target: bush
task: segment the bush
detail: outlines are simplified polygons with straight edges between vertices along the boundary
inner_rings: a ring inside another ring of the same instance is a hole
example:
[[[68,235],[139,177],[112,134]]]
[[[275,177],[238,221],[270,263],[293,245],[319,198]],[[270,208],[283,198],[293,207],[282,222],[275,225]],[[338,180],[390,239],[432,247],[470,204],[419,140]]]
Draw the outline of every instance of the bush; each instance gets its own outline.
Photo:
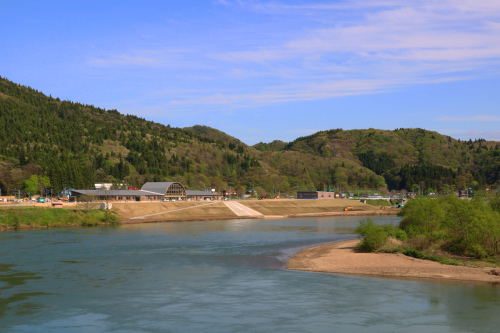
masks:
[[[381,248],[386,242],[389,236],[388,234],[381,229],[377,228],[367,233],[363,239],[358,245],[357,248],[362,251],[367,252],[374,252]]]
[[[425,255],[421,252],[417,250],[413,249],[408,249],[404,251],[403,252],[404,255],[416,258],[421,259],[425,258]]]
[[[495,196],[489,199],[489,204],[490,206],[495,212],[500,213],[500,192],[498,192]]]
[[[51,226],[56,227],[72,225],[92,226],[104,223],[116,224],[120,223],[120,218],[116,213],[109,211],[104,212],[96,210],[82,212],[59,208],[49,208],[31,207],[29,208],[13,208],[0,210],[0,227],[20,229],[24,226],[34,226],[38,227],[43,226],[47,227]]]
[[[428,249],[432,244],[432,239],[423,235],[419,235],[412,238],[407,242],[408,246],[417,250],[420,251]]]
[[[421,250],[425,249],[437,240],[446,240],[446,247],[450,252],[460,255],[469,255],[479,258],[500,255],[500,214],[495,210],[497,207],[496,196],[487,200],[483,197],[476,197],[471,200],[464,200],[452,195],[435,200],[422,198],[410,201],[401,212],[404,217],[399,226],[404,230],[410,239],[409,246]]]
[[[401,241],[405,241],[408,237],[405,231],[400,228],[400,227],[388,224],[385,224],[382,226],[384,230],[389,236]]]
[[[400,228],[406,232],[411,237],[421,234],[429,234],[443,228],[443,222],[445,218],[445,212],[439,200],[424,198],[419,198],[408,202],[401,210],[400,215],[404,217],[400,224]]]
[[[403,240],[406,235],[403,231],[396,227],[392,225],[377,225],[369,218],[366,219],[362,220],[361,219],[359,227],[356,229],[356,233],[363,237],[362,241],[358,244],[357,248],[362,251],[367,252],[374,252],[380,249],[387,241],[390,236],[398,239]]]

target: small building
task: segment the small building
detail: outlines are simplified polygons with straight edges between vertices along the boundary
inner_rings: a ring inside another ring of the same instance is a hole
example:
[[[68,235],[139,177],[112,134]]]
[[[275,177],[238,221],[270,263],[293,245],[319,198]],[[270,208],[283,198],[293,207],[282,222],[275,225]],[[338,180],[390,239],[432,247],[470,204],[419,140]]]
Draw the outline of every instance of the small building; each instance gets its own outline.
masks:
[[[334,192],[320,191],[297,191],[297,199],[307,199],[311,200],[324,199],[334,199],[339,197],[339,194]]]
[[[113,185],[115,185],[115,189],[117,187],[119,188],[125,186],[125,184],[121,184],[105,183],[95,183],[94,186],[96,190],[110,190]]]
[[[207,191],[186,190],[186,197],[188,201],[214,201],[221,200],[222,196],[223,195],[215,193],[208,191]]]
[[[225,197],[230,196],[235,196],[237,195],[237,191],[233,190],[224,190],[221,193],[223,194],[221,195]]]

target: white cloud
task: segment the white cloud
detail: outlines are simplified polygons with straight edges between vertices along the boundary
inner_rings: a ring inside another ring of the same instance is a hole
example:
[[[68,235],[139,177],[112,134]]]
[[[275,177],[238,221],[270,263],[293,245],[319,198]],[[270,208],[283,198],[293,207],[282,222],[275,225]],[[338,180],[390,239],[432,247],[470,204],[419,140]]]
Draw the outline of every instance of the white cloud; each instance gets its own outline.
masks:
[[[94,67],[146,67],[171,70],[185,69],[182,79],[206,81],[207,85],[194,84],[189,86],[194,94],[176,94],[171,86],[164,90],[169,99],[168,105],[178,107],[193,105],[218,105],[232,107],[248,107],[287,102],[315,100],[392,91],[416,85],[482,78],[499,74],[500,68],[500,1],[496,0],[419,0],[350,0],[331,2],[276,2],[219,0],[212,3],[234,14],[236,22],[242,10],[268,16],[278,32],[263,30],[223,31],[224,36],[207,34],[210,42],[199,44],[203,39],[182,41],[181,45],[188,45],[186,49],[160,48],[156,51],[138,50],[108,55],[94,56],[87,63]],[[282,22],[297,22],[290,32],[280,26]],[[188,87],[184,81],[179,82],[185,91]]]
[[[443,134],[448,135],[454,138],[465,140],[482,138],[486,140],[496,141],[500,141],[500,131],[477,130],[455,129],[444,128],[442,129],[433,129],[436,131]]]
[[[87,64],[92,67],[105,67],[109,68],[116,67],[142,67],[163,68],[167,67],[172,68],[181,67],[186,68],[207,67],[206,65],[197,61],[190,61],[187,56],[192,53],[192,50],[184,49],[171,49],[163,48],[157,50],[139,49],[127,51],[122,53],[106,54],[98,56],[88,57]]]
[[[500,1],[452,1],[388,1],[375,2],[357,1],[347,1],[334,4],[315,4],[293,5],[275,3],[238,2],[245,8],[274,15],[279,9],[283,15],[295,15],[307,21],[304,9],[315,11],[315,16],[334,15],[339,8],[356,11],[363,19],[353,21],[348,19],[328,22],[331,27],[308,30],[300,36],[273,46],[264,46],[254,49],[214,53],[208,56],[241,67],[255,66],[252,72],[255,77],[259,71],[271,75],[282,75],[288,70],[295,86],[292,90],[289,82],[281,87],[275,86],[270,90],[283,97],[275,100],[302,100],[327,98],[352,94],[378,92],[405,86],[465,79],[488,75],[492,67],[500,64]],[[339,81],[332,82],[332,75],[338,75]],[[322,87],[316,92],[309,91],[314,87]],[[255,94],[261,97],[269,94]],[[224,101],[230,100],[225,96]]]
[[[500,116],[482,115],[473,115],[475,116],[463,117],[459,117],[441,116],[437,118],[438,121],[447,122],[495,122],[500,121]]]

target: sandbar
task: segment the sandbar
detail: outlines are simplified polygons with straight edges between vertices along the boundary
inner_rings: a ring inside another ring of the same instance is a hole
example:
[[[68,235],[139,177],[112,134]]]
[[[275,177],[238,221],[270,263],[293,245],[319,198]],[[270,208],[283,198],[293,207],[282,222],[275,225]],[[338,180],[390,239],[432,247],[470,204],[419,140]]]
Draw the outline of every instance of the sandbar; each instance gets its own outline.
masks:
[[[500,268],[467,266],[461,266],[447,265],[432,261],[413,258],[402,254],[374,253],[362,253],[356,250],[356,246],[360,240],[354,239],[321,245],[305,249],[288,261],[287,269],[296,270],[352,275],[380,277],[415,280],[425,280],[489,283],[500,285]]]

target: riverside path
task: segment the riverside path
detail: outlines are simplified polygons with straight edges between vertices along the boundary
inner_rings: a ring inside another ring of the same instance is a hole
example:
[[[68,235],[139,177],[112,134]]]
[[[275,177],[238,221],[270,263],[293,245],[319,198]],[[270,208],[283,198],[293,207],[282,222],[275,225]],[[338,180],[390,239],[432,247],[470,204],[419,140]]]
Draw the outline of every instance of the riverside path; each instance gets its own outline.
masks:
[[[250,216],[254,217],[256,216],[261,217],[264,215],[260,213],[235,201],[225,201],[224,204],[236,214],[239,216]]]

